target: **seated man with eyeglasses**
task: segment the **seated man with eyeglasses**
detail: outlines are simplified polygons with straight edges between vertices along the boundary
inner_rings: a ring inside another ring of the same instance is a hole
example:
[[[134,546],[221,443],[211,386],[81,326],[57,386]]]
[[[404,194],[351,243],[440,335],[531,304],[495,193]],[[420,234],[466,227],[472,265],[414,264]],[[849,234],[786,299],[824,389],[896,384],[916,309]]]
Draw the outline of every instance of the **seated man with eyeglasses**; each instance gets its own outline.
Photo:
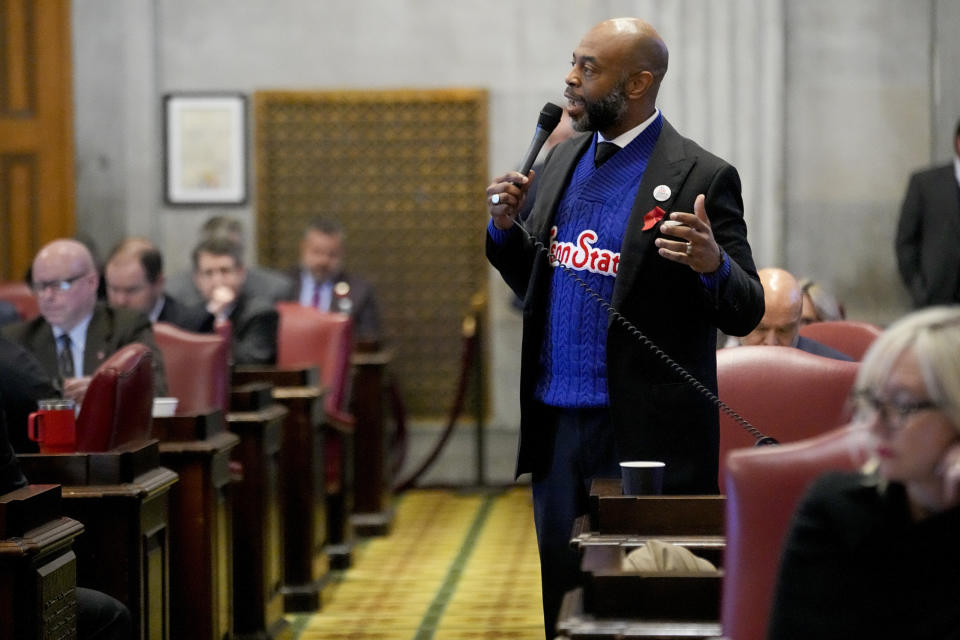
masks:
[[[58,239],[42,247],[33,261],[31,272],[31,286],[37,299],[40,315],[33,320],[3,327],[4,334],[34,354],[52,380],[61,382],[63,395],[81,404],[93,373],[99,365],[120,348],[132,342],[140,342],[148,346],[153,353],[154,391],[158,397],[167,394],[161,356],[154,342],[151,324],[145,314],[125,309],[112,309],[97,300],[98,275],[92,255],[82,243],[69,239]]]

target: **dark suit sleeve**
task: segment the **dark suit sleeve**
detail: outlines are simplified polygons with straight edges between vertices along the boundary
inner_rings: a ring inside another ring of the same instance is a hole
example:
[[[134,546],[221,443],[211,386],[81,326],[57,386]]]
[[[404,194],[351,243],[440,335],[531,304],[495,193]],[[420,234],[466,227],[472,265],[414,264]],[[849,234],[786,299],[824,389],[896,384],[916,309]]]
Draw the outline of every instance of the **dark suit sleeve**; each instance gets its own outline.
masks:
[[[355,315],[355,334],[357,339],[361,341],[376,341],[382,339],[380,316],[375,294],[371,286],[367,285],[363,296],[358,302],[358,308]]]
[[[150,348],[152,355],[152,368],[154,380],[154,397],[166,396],[168,392],[162,355],[155,342],[150,320],[144,314],[136,314],[137,321],[131,326],[130,338],[123,341],[124,345],[133,342],[139,342]]]
[[[496,243],[488,231],[486,235],[486,254],[489,261],[500,273],[506,283],[520,299],[525,299],[530,279],[531,270],[536,252],[534,246],[518,228],[509,232],[502,243]]]
[[[20,468],[9,438],[4,413],[0,409],[0,495],[26,485],[27,481]],[[0,398],[1,405],[5,398]]]
[[[746,225],[744,221],[740,179],[736,170],[731,165],[723,163],[713,177],[705,194],[705,206],[711,225],[714,238],[730,258],[731,272],[720,287],[712,290],[705,287],[704,293],[715,315],[715,325],[726,335],[745,336],[758,324],[764,313],[763,289],[760,283],[747,239]]]
[[[0,393],[3,397],[2,410],[6,418],[5,422],[9,439],[15,450],[24,453],[37,451],[36,444],[29,440],[26,432],[28,415],[37,409],[37,401],[46,398],[57,398],[62,395],[38,361],[28,350],[4,336],[0,336]]]
[[[235,364],[272,364],[276,362],[277,348],[278,313],[275,309],[265,308],[252,314],[242,322],[235,324],[233,354]]]
[[[923,200],[919,174],[913,174],[910,179],[902,207],[896,235],[895,246],[899,271],[904,283],[908,289],[915,306],[921,306],[927,303],[928,294],[921,267],[921,246],[923,238],[922,232]]]

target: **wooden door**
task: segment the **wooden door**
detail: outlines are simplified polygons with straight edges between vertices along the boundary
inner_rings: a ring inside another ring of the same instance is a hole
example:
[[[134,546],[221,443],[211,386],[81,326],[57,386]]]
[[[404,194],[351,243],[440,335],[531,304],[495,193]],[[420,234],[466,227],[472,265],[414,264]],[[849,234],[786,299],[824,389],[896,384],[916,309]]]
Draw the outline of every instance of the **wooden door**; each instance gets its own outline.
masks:
[[[74,235],[74,196],[70,13],[70,0],[0,0],[0,280],[21,280],[39,246],[54,238]]]

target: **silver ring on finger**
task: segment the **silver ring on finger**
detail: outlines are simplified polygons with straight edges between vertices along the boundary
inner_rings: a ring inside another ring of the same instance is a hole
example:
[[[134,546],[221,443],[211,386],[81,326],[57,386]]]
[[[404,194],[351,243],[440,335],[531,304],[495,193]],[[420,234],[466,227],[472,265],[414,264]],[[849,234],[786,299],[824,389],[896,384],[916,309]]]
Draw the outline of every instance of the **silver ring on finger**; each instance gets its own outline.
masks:
[[[498,193],[491,196],[490,201],[493,205],[496,205],[500,203],[500,194]]]
[[[687,240],[685,248],[685,252],[686,256],[691,256],[693,247],[692,242],[688,241]]]

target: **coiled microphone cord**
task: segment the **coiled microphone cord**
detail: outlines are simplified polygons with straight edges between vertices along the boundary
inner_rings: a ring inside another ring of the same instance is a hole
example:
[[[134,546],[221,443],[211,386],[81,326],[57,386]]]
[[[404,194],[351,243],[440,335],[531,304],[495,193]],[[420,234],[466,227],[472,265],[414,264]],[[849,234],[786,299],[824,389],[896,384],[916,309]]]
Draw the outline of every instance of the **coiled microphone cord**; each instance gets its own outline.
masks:
[[[544,255],[551,267],[560,267],[589,297],[593,299],[607,312],[609,316],[649,349],[675,373],[684,381],[694,388],[745,430],[755,439],[755,446],[771,445],[778,444],[777,440],[764,434],[722,401],[721,399],[652,341],[587,283],[571,268],[559,261],[551,262],[549,258],[549,251],[545,245],[524,227],[518,218],[514,218],[513,222],[536,248],[538,255]]]

